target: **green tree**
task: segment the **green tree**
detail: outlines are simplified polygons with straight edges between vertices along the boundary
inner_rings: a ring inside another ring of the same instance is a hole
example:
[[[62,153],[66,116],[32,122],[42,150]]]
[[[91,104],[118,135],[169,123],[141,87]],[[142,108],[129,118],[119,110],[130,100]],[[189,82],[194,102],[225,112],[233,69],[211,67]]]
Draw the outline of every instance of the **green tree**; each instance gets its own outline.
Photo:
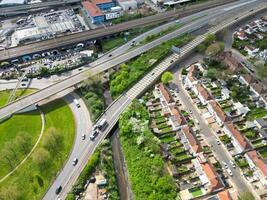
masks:
[[[20,132],[19,132],[16,137],[14,141],[15,146],[17,147],[19,151],[20,151],[24,154],[26,154],[30,151],[32,142],[31,139],[31,138],[28,133]]]
[[[34,162],[41,168],[47,167],[47,163],[49,163],[46,161],[50,159],[50,154],[46,149],[42,148],[39,148],[33,153],[32,158],[33,162]]]
[[[50,74],[49,73],[49,69],[46,67],[41,67],[40,70],[40,75],[43,76]]]
[[[165,84],[169,83],[172,79],[173,81],[173,74],[170,72],[164,72],[161,77],[161,81]]]
[[[55,151],[61,147],[62,143],[61,144],[62,136],[58,131],[58,130],[52,127],[48,129],[45,133],[43,137],[42,145],[48,150],[51,152]]]
[[[216,37],[214,34],[208,34],[204,41],[204,42],[206,45],[210,45],[211,44],[215,41]]]
[[[16,200],[21,199],[22,196],[19,191],[16,185],[8,185],[4,187],[3,186],[0,192],[0,200]]]
[[[223,43],[213,43],[215,44],[211,44],[206,50],[205,54],[210,57],[212,57],[216,56],[224,51],[224,47],[225,48]]]
[[[257,67],[257,71],[256,72],[259,77],[263,79],[266,79],[267,77],[267,65],[263,66],[265,65],[262,65]]]

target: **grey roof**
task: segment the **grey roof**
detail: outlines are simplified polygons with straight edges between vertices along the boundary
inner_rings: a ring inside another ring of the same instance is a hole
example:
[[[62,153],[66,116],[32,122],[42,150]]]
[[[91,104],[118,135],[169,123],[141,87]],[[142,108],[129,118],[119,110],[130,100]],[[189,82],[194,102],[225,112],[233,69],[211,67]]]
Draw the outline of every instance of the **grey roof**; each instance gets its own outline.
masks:
[[[254,120],[259,124],[261,125],[259,126],[266,127],[267,127],[267,122],[263,119],[262,118]]]
[[[28,1],[26,0],[1,0],[0,3],[0,5],[7,5],[20,4],[24,4]]]

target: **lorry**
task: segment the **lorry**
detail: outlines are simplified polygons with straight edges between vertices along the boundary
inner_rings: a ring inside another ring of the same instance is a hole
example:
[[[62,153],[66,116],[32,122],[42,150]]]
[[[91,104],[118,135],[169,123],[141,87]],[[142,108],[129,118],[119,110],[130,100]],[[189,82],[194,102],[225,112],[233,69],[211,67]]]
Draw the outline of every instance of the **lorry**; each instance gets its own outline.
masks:
[[[77,107],[78,109],[80,106],[80,105],[77,99],[74,99],[73,101]]]

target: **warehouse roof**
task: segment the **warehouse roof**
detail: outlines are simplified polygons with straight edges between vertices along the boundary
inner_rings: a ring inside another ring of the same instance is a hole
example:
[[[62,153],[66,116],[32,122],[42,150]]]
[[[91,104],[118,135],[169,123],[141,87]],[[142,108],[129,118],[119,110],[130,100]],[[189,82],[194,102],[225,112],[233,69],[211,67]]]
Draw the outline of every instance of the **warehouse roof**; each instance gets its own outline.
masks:
[[[82,4],[85,9],[89,12],[89,15],[93,17],[105,15],[103,13],[95,4],[88,1],[83,1]]]

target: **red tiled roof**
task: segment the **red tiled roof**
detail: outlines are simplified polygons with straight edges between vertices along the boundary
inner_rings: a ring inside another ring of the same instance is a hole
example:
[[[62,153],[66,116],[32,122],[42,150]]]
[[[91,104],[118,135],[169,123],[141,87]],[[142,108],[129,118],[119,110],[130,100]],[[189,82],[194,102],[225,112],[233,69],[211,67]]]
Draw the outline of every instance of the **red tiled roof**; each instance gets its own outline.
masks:
[[[209,102],[213,109],[221,120],[224,122],[228,121],[228,118],[224,111],[222,109],[215,100],[212,100]]]
[[[232,199],[228,191],[229,190],[225,190],[218,193],[219,200],[232,200]]]
[[[252,148],[251,146],[243,136],[240,132],[234,125],[232,122],[229,122],[224,125],[229,129],[229,130],[232,134],[235,139],[237,140],[240,145],[241,146],[246,150]]]
[[[217,174],[213,167],[214,166],[212,166],[208,163],[202,163],[201,165],[204,172],[208,178],[211,185],[211,190],[214,191],[216,190],[224,187]]]
[[[163,83],[160,83],[159,86],[159,88],[162,94],[167,102],[168,103],[172,102],[172,98],[169,94],[165,87],[164,87]]]
[[[198,68],[195,64],[193,64],[189,67],[189,71],[187,77],[188,75],[188,77],[191,82],[195,81],[195,74]]]
[[[205,100],[210,100],[212,98],[208,91],[200,84],[197,84],[197,89],[198,91]]]
[[[93,0],[91,1],[95,4],[101,4],[108,3],[112,3],[112,0]]]
[[[172,115],[175,116],[176,119],[179,125],[184,125],[186,122],[183,116],[176,108],[172,108],[171,111]]]
[[[249,157],[253,160],[254,164],[258,167],[264,176],[267,177],[267,166],[264,162],[258,155],[256,150],[252,150],[254,151],[251,151],[247,153]]]
[[[197,153],[201,151],[201,147],[198,143],[195,137],[194,138],[194,134],[190,131],[192,130],[187,126],[186,126],[182,128],[182,130],[190,144],[195,153]]]
[[[105,15],[103,13],[95,4],[88,1],[82,1],[82,4],[85,9],[89,12],[90,16],[94,17],[99,16]]]

